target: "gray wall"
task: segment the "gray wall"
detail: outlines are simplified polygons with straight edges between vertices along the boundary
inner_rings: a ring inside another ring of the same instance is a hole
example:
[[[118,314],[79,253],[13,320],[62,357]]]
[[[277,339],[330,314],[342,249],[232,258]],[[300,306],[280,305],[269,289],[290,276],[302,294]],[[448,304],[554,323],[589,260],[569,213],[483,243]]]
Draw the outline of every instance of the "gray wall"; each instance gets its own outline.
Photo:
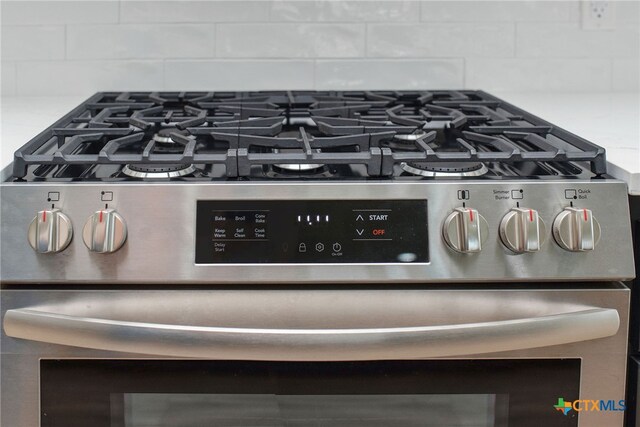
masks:
[[[616,2],[616,24],[614,30],[590,31],[581,29],[581,1],[511,1],[507,2],[417,1],[328,2],[314,1],[137,2],[123,1],[98,2],[1,2],[2,45],[2,95],[88,94],[98,90],[145,90],[240,89],[481,88],[499,91],[637,91],[639,86],[640,2]]]

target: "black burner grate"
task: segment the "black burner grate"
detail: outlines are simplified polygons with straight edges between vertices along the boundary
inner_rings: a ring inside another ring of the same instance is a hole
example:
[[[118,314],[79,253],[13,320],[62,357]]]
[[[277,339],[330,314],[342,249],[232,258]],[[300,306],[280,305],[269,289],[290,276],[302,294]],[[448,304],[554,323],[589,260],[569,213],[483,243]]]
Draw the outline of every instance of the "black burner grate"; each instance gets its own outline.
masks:
[[[261,92],[99,92],[14,153],[13,178],[26,180],[69,179],[125,179],[121,173],[124,167],[197,165],[197,179],[280,178],[282,167],[276,172],[273,166],[314,164],[327,166],[317,178],[387,178],[403,176],[402,164],[488,164],[494,177],[523,176],[525,169],[530,176],[572,174],[585,161],[594,176],[606,174],[605,151],[599,147],[484,92],[470,91],[273,91]],[[536,168],[520,168],[523,163],[538,164]]]

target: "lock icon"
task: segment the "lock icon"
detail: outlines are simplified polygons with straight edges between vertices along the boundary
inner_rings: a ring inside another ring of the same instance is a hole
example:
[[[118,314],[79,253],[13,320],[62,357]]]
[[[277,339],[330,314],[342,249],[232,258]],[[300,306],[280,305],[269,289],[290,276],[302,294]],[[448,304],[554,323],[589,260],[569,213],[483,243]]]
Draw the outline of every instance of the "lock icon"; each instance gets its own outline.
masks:
[[[306,244],[304,243],[300,243],[299,246],[299,252],[306,252]]]

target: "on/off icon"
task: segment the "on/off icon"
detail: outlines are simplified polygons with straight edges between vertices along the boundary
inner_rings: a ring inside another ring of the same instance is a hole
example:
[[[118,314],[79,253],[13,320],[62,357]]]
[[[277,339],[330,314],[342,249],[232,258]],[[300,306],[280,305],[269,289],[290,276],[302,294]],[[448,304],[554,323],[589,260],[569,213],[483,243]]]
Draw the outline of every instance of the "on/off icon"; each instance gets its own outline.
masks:
[[[457,193],[458,200],[468,200],[470,197],[470,191],[468,190],[458,190]]]

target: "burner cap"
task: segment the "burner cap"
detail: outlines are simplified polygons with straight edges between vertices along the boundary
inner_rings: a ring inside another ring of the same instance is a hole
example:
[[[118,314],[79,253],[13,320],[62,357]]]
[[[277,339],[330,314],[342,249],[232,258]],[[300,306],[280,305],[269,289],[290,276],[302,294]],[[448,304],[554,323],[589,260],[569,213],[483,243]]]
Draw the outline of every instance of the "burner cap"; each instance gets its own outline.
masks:
[[[189,135],[189,132],[186,130],[180,130],[176,128],[169,127],[163,128],[153,135],[152,138],[156,143],[163,144],[170,144],[172,145],[177,143],[171,139],[171,133],[176,133],[185,136]]]
[[[414,175],[418,175],[428,177],[444,176],[449,177],[472,177],[484,175],[488,172],[488,168],[483,163],[451,162],[439,162],[435,163],[421,162],[413,162],[409,163],[402,163],[401,167],[404,171]]]
[[[405,134],[397,133],[394,135],[394,139],[399,140],[405,142],[412,142],[417,140],[426,136],[427,134],[425,131],[421,130],[417,130],[412,133],[408,134]]]
[[[324,168],[325,164],[274,164],[274,169],[280,172],[287,173],[293,172],[298,173],[315,173],[319,172]]]
[[[197,170],[195,166],[186,164],[182,165],[174,165],[170,164],[166,165],[158,164],[132,164],[130,165],[125,165],[122,171],[125,175],[136,178],[149,178],[162,179],[186,176],[192,174]]]

